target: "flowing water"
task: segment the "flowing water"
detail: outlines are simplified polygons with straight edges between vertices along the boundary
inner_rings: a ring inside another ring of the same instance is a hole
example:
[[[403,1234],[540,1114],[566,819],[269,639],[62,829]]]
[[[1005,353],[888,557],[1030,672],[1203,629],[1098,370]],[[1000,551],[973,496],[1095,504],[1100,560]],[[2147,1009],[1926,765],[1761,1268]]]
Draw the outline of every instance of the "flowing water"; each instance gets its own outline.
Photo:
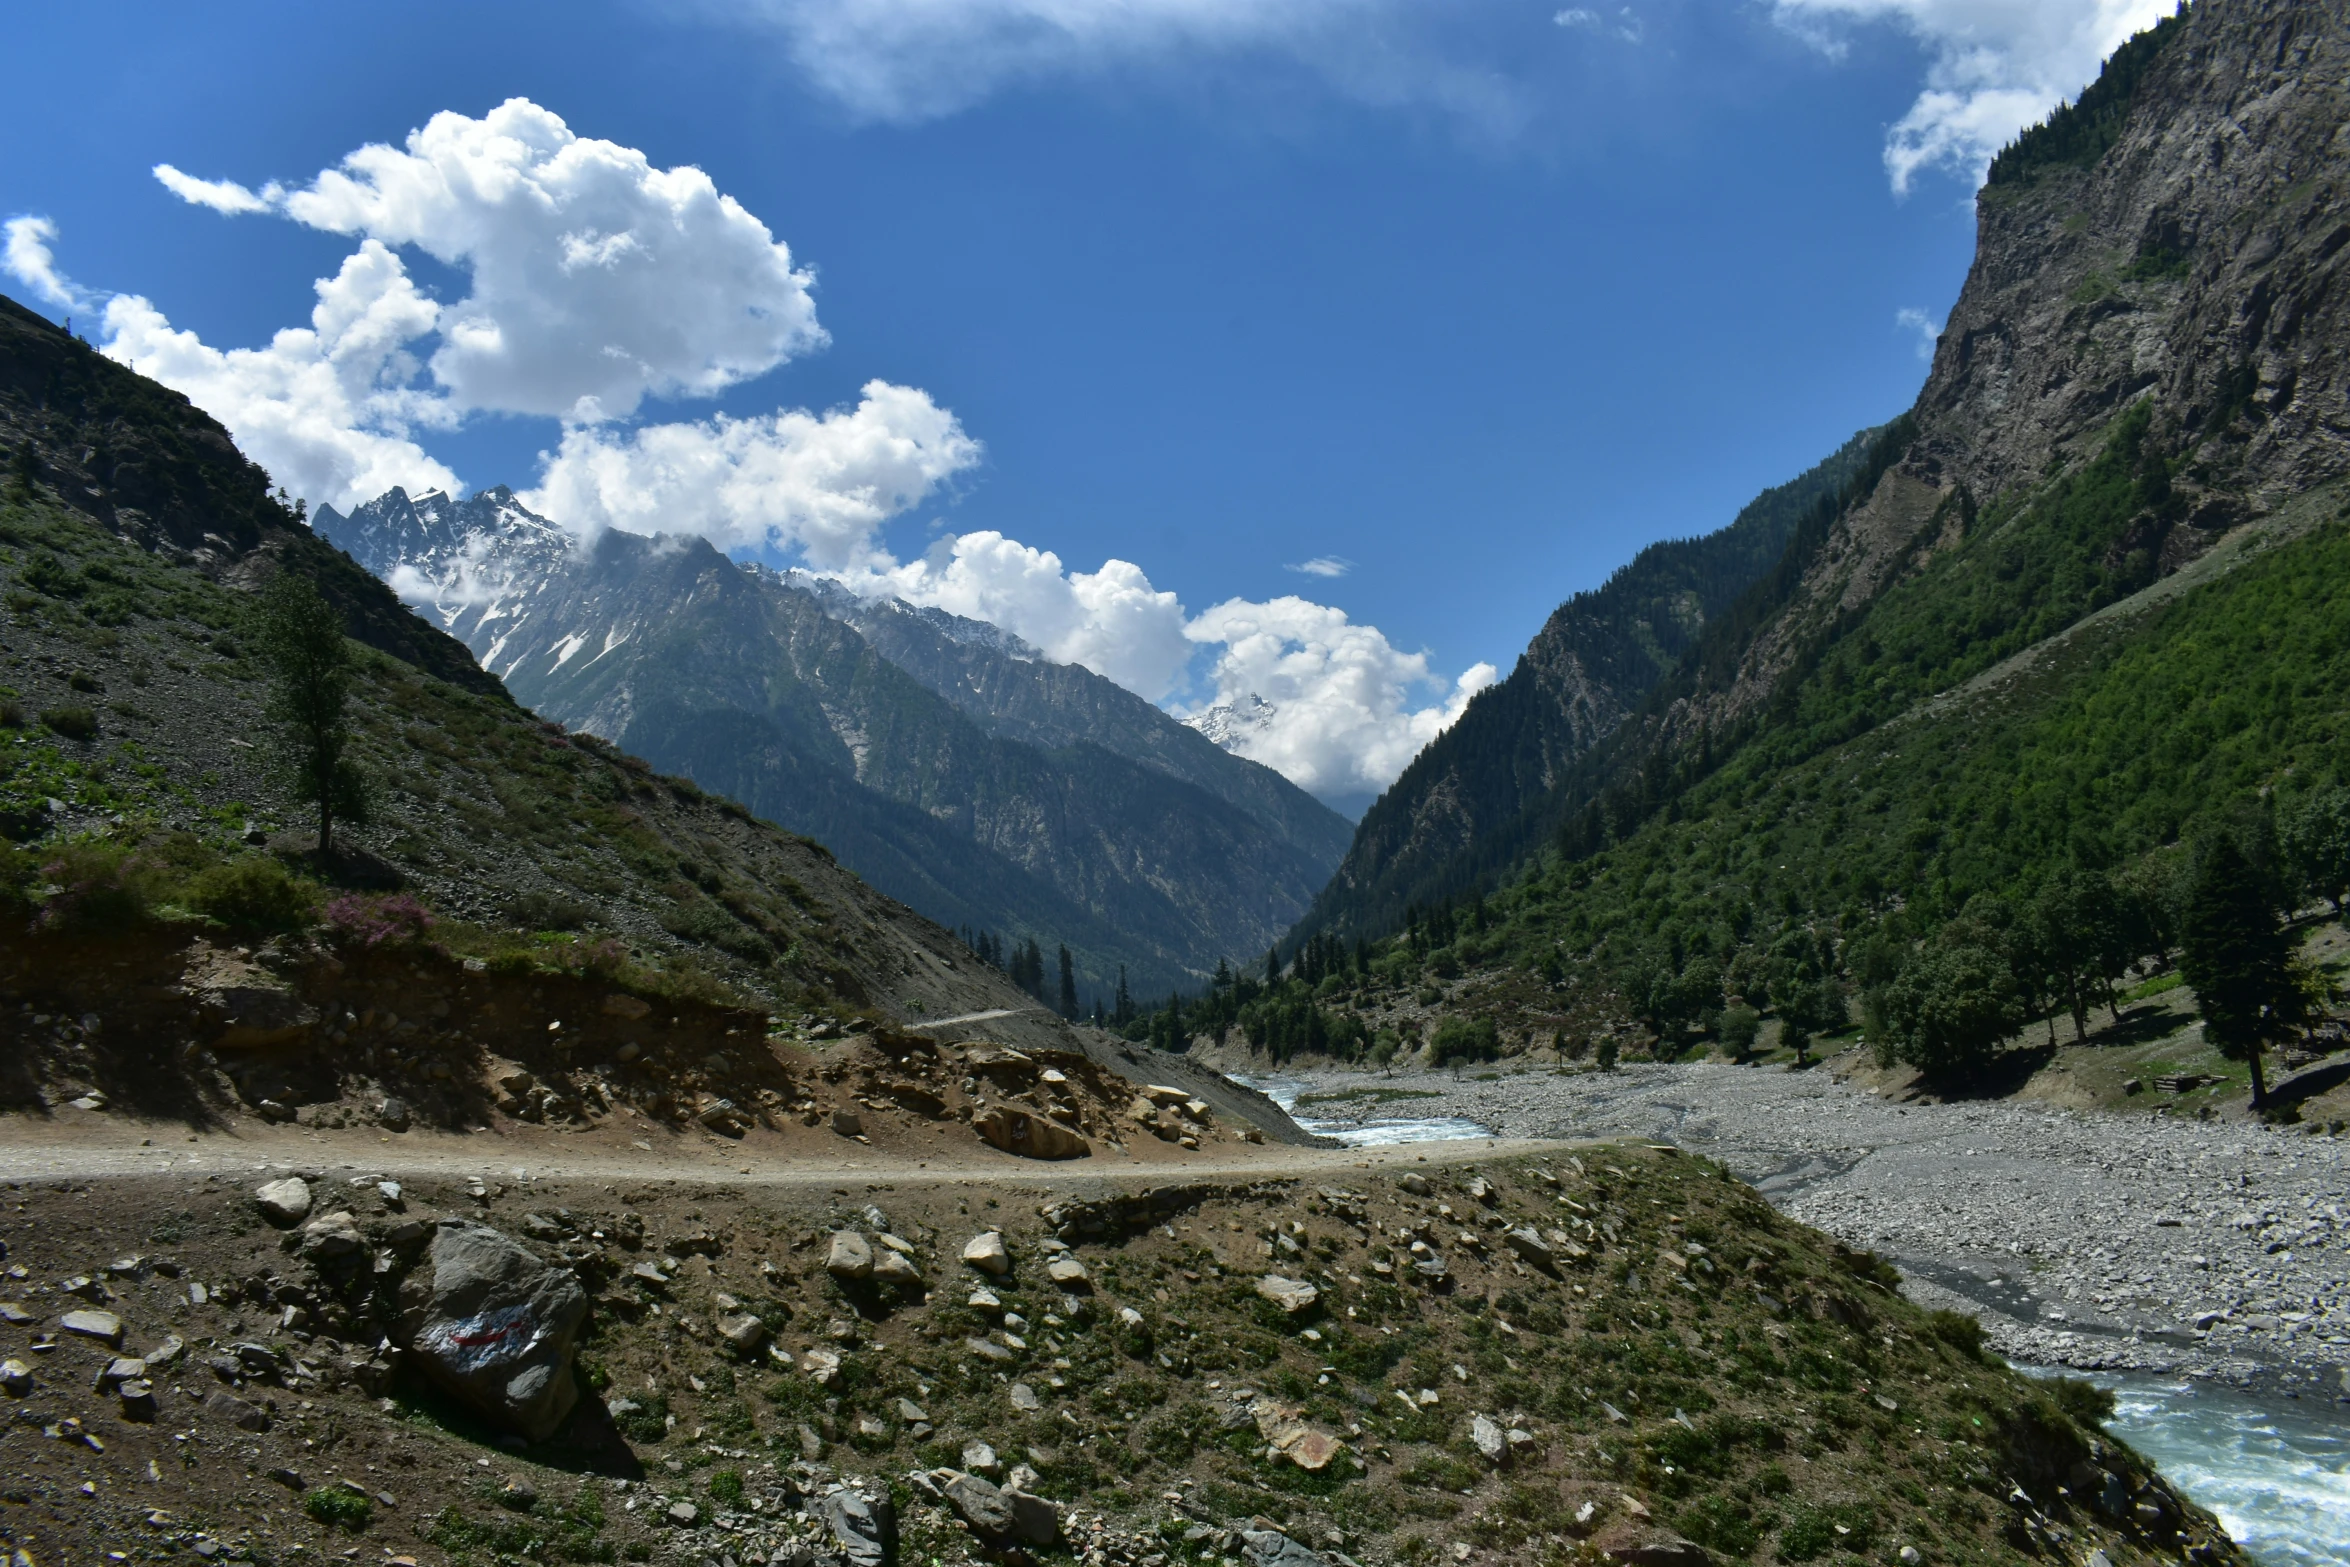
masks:
[[[2341,1405],[2321,1401],[2256,1398],[2222,1386],[2160,1377],[2093,1374],[2088,1378],[2116,1393],[2117,1412],[2108,1429],[2152,1460],[2176,1487],[2217,1516],[2231,1535],[2265,1567],[2350,1567],[2350,1424]]]
[[[1457,1116],[1418,1117],[1379,1113],[1386,1108],[1408,1109],[1412,1099],[1378,1100],[1376,1088],[1348,1096],[1347,1101],[1298,1106],[1298,1098],[1312,1086],[1299,1080],[1275,1076],[1235,1076],[1234,1080],[1262,1092],[1275,1101],[1303,1130],[1332,1138],[1347,1146],[1364,1147],[1476,1138],[1494,1135],[1491,1129],[1475,1121]]]

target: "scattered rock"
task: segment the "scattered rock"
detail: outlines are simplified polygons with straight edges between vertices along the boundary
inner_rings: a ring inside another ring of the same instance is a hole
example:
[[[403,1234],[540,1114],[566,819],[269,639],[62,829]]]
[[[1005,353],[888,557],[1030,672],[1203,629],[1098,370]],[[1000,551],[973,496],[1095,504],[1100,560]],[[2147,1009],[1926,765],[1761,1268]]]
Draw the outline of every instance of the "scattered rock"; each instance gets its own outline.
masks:
[[[966,1243],[962,1251],[962,1260],[967,1264],[991,1275],[999,1277],[1010,1273],[1011,1263],[1001,1232],[989,1231],[973,1238]]]
[[[840,1554],[853,1567],[881,1567],[890,1555],[895,1536],[894,1508],[886,1498],[868,1498],[854,1489],[842,1489],[823,1497],[822,1512],[827,1529]]]
[[[114,1313],[97,1310],[75,1310],[65,1313],[59,1320],[59,1330],[67,1334],[99,1340],[118,1349],[124,1336],[124,1324]]]
[[[1308,1471],[1321,1471],[1343,1448],[1343,1441],[1335,1434],[1306,1423],[1301,1409],[1279,1404],[1270,1399],[1258,1399],[1252,1412],[1259,1431],[1274,1452]]]
[[[756,1351],[766,1341],[768,1330],[764,1322],[755,1315],[746,1314],[722,1316],[717,1319],[716,1326],[720,1335],[737,1353],[747,1355]]]
[[[1306,1546],[1275,1530],[1257,1529],[1242,1531],[1243,1548],[1251,1567],[1326,1567],[1321,1556]]]
[[[313,1207],[313,1196],[308,1183],[299,1177],[288,1177],[262,1185],[254,1194],[254,1202],[266,1220],[281,1228],[289,1228],[307,1218]]]
[[[1078,1134],[1046,1118],[997,1106],[972,1121],[973,1130],[990,1145],[1023,1157],[1057,1160],[1090,1156],[1090,1144]]]
[[[1078,1289],[1090,1286],[1090,1277],[1082,1263],[1073,1256],[1062,1255],[1051,1258],[1046,1271],[1052,1282],[1067,1289]]]
[[[266,1410],[224,1391],[216,1391],[204,1400],[204,1407],[207,1413],[250,1433],[265,1433],[270,1427],[270,1416]]]
[[[377,1123],[386,1130],[396,1133],[406,1132],[411,1124],[411,1109],[406,1100],[397,1096],[388,1096],[378,1107],[376,1115]]]
[[[843,1108],[837,1108],[831,1113],[830,1122],[832,1129],[839,1135],[853,1138],[864,1134],[861,1118],[856,1112]]]
[[[1408,1172],[1398,1180],[1399,1187],[1404,1191],[1414,1196],[1425,1197],[1432,1195],[1433,1188],[1426,1178],[1416,1172]]]
[[[33,1382],[32,1369],[22,1360],[11,1358],[0,1362],[0,1391],[5,1391],[10,1397],[24,1397],[29,1391]]]
[[[679,1528],[692,1528],[700,1521],[700,1510],[692,1503],[680,1500],[672,1503],[665,1509],[664,1516],[667,1522]]]
[[[916,1288],[922,1285],[923,1277],[918,1266],[905,1254],[893,1248],[885,1248],[873,1257],[870,1277],[877,1283],[900,1288]]]
[[[328,1265],[354,1258],[365,1249],[365,1241],[352,1214],[347,1211],[339,1211],[313,1220],[304,1227],[299,1253],[305,1259],[315,1264]]]
[[[601,1009],[604,1015],[638,1022],[650,1013],[650,1005],[639,997],[622,993],[616,993],[605,997]]]
[[[1042,1400],[1030,1384],[1023,1382],[1013,1382],[1009,1389],[1009,1398],[1014,1408],[1024,1413],[1032,1413],[1043,1409]]]
[[[547,1438],[570,1412],[577,1396],[572,1364],[576,1337],[589,1309],[586,1296],[570,1270],[550,1267],[500,1231],[468,1220],[443,1220],[433,1235],[427,1259],[402,1285],[402,1329],[416,1361],[427,1375],[499,1425],[535,1442]]]
[[[1472,1442],[1488,1461],[1499,1464],[1508,1458],[1509,1446],[1504,1429],[1482,1412],[1473,1417],[1470,1434]]]
[[[1529,1265],[1546,1269],[1554,1266],[1555,1258],[1551,1245],[1530,1225],[1514,1228],[1506,1232],[1503,1238],[1509,1249]]]
[[[834,1278],[846,1282],[862,1281],[873,1276],[875,1265],[873,1251],[863,1234],[853,1230],[843,1230],[833,1233],[825,1262],[826,1271]]]
[[[998,1456],[992,1446],[983,1440],[974,1440],[965,1444],[961,1453],[961,1461],[966,1471],[992,1478],[998,1474],[1002,1467]]]
[[[27,1312],[13,1302],[0,1302],[0,1323],[12,1326],[30,1326],[42,1320],[38,1314]]]
[[[1309,1312],[1319,1300],[1319,1290],[1311,1283],[1275,1274],[1269,1274],[1259,1279],[1255,1292],[1293,1317]]]

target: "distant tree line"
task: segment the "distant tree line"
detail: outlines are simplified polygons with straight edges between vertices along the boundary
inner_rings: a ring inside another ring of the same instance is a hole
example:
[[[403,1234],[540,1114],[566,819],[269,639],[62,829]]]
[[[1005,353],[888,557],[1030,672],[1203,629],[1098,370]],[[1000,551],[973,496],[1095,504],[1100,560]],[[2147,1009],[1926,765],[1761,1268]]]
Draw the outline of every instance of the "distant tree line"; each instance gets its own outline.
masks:
[[[957,933],[965,948],[981,961],[1004,972],[1015,985],[1042,1004],[1053,1007],[1062,1017],[1075,1021],[1080,1015],[1073,956],[1066,943],[1057,946],[1057,986],[1049,981],[1046,955],[1040,943],[1032,937],[1007,944],[997,933],[965,927]],[[1097,997],[1095,1011],[1098,1017],[1102,1005]],[[1124,971],[1121,967],[1121,994],[1124,988]]]

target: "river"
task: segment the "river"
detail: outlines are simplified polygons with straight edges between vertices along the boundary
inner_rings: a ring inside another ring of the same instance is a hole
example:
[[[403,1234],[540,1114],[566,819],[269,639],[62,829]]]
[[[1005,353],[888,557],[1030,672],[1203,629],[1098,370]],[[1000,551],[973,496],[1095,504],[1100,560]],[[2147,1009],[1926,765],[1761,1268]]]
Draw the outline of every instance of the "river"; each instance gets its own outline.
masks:
[[[1346,1094],[1347,1104],[1308,1104],[1301,1112],[1298,1099],[1313,1088],[1302,1080],[1272,1075],[1242,1076],[1235,1074],[1233,1080],[1267,1094],[1305,1131],[1331,1138],[1349,1147],[1386,1146],[1424,1142],[1472,1139],[1494,1135],[1491,1128],[1477,1121],[1460,1116],[1362,1115],[1347,1117],[1330,1113],[1356,1104],[1409,1106],[1419,1095],[1384,1096],[1390,1091],[1372,1087]]]
[[[2210,1382],[2153,1377],[2091,1374],[2089,1379],[2115,1391],[2118,1410],[2108,1429],[2152,1460],[2182,1492],[2215,1514],[2230,1534],[2266,1567],[2350,1567],[2350,1432],[2337,1405],[2318,1401],[2256,1398]]]

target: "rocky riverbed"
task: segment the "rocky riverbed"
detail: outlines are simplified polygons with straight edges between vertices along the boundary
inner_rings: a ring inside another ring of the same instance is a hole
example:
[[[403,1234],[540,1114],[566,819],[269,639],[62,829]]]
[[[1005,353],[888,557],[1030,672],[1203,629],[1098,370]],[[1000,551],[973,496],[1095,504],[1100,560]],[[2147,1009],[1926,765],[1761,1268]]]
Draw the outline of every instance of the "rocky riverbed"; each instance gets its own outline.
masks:
[[[1826,1066],[1803,1072],[1702,1062],[1561,1074],[1540,1067],[1502,1074],[1300,1072],[1318,1097],[1358,1090],[1415,1091],[1413,1114],[1468,1117],[1507,1137],[1637,1136],[1717,1157],[1794,1217],[1896,1260],[1918,1300],[1977,1312],[1993,1345],[2014,1359],[2079,1368],[2187,1373],[2278,1393],[2350,1399],[2350,1214],[2350,1148],[2337,1138],[2251,1124],[2089,1114],[2018,1101],[1899,1104],[1847,1083]],[[1345,1114],[1345,1101],[1321,1098],[1317,1113]]]

